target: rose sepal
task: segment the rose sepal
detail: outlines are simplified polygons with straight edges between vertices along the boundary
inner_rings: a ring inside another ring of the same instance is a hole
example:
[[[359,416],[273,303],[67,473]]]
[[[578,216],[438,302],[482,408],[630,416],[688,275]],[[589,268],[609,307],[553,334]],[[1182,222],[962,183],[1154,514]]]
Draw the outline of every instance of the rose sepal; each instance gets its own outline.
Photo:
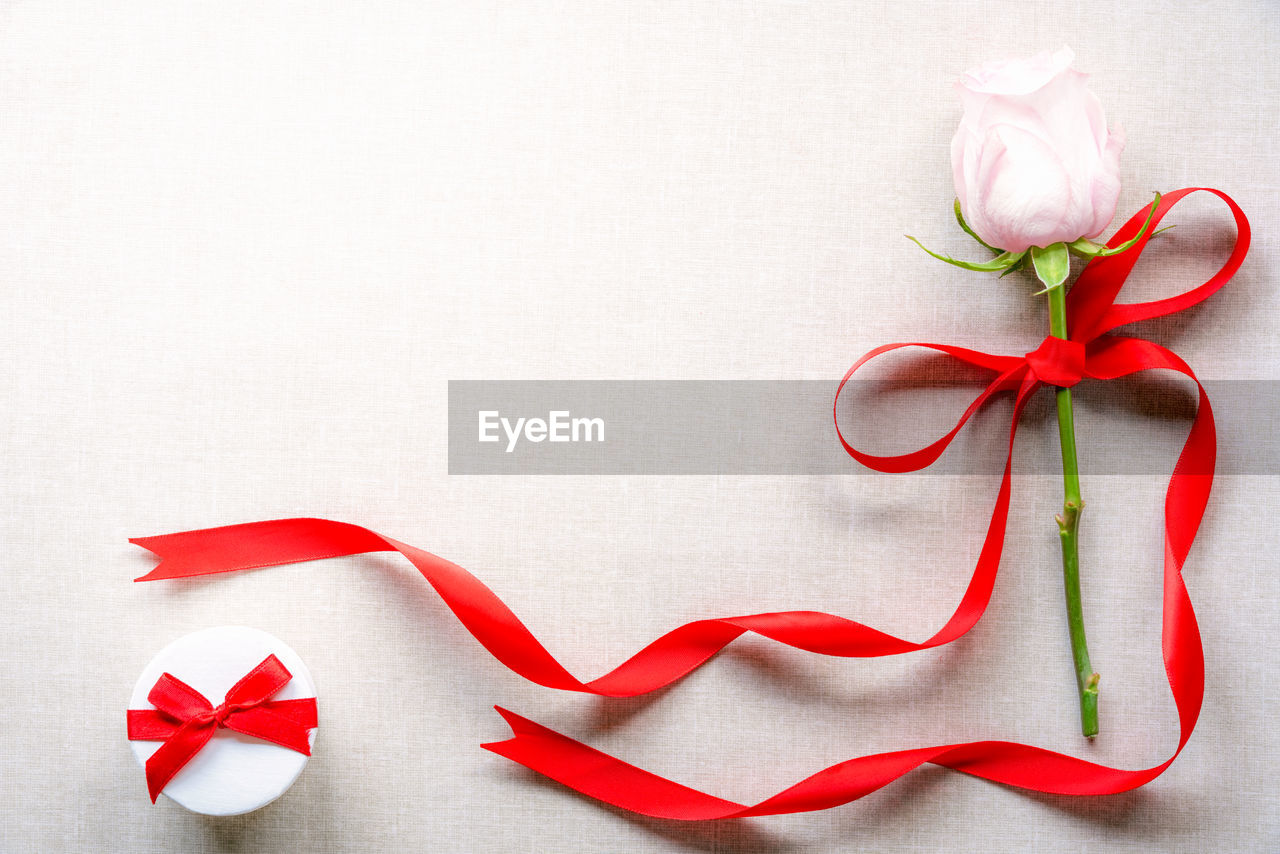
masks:
[[[1038,278],[1046,286],[1043,290],[1036,293],[1041,294],[1062,286],[1070,272],[1070,256],[1066,243],[1058,242],[1046,247],[1033,247],[1029,250],[1033,267]]]
[[[1128,250],[1137,244],[1149,229],[1153,218],[1160,202],[1161,194],[1157,192],[1147,217],[1138,233],[1134,237],[1118,246],[1110,248],[1093,242],[1083,237],[1071,243],[1066,244],[1068,249],[1075,254],[1088,258],[1113,256]],[[1169,226],[1156,232],[1151,237],[1174,226]]]
[[[1003,278],[1025,267],[1027,260],[1027,255],[1025,252],[1020,259],[1002,272],[998,278]]]
[[[905,236],[930,255],[949,264],[968,270],[980,272],[995,272],[1006,271],[1023,260],[1025,252],[1014,253],[1003,252],[995,258],[987,262],[972,262],[962,261],[933,251],[924,246],[915,236],[907,235]]]
[[[961,203],[958,197],[954,200],[954,212],[956,220],[963,231],[985,248],[998,255],[1004,251],[988,244],[968,225],[963,216]]]

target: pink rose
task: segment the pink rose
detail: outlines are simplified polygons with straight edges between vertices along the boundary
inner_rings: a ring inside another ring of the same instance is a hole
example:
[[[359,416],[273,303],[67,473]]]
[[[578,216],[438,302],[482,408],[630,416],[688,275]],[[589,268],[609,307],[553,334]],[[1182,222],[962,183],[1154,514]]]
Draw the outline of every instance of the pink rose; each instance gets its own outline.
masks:
[[[1029,59],[994,61],[964,74],[957,84],[965,112],[952,142],[951,153],[956,193],[965,219],[978,237],[991,246],[1014,253],[1100,235],[1113,218],[1120,188],[1118,165],[1125,138],[1120,130],[1108,132],[1101,103],[1087,87],[1087,75],[1070,67],[1075,54],[1066,46],[1053,53],[1043,52]]]

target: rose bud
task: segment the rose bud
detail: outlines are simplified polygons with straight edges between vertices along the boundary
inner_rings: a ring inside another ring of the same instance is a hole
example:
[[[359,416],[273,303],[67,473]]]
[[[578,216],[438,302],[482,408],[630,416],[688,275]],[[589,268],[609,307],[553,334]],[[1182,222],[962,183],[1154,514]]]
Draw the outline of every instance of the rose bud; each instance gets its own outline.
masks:
[[[1030,58],[994,61],[965,73],[956,84],[965,109],[950,148],[956,194],[955,214],[962,228],[998,257],[986,262],[964,262],[925,249],[937,258],[967,269],[1008,273],[1030,263],[1047,290],[1063,284],[1069,270],[1068,250],[1087,257],[1115,254],[1130,248],[1147,229],[1123,245],[1108,249],[1091,241],[1112,222],[1120,189],[1118,170],[1125,137],[1119,129],[1108,131],[1101,103],[1087,87],[1087,75],[1072,68],[1073,52],[1065,46],[1053,53],[1046,51]]]
[[[964,74],[956,85],[964,105],[964,115],[950,147],[956,192],[965,218],[977,235],[992,247],[1014,252],[1100,235],[1113,218],[1120,189],[1118,170],[1125,137],[1119,130],[1108,132],[1101,103],[1087,87],[1087,75],[1071,68],[1073,52],[1066,46],[1053,53],[1043,52],[1029,59],[991,62]]]

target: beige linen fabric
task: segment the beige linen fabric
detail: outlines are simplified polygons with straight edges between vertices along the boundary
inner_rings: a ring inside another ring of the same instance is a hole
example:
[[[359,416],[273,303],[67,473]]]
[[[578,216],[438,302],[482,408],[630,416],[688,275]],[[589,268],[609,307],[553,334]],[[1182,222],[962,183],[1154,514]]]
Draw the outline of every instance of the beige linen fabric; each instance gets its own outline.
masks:
[[[960,111],[949,85],[960,70],[994,56],[1071,44],[1109,113],[1128,133],[1121,211],[1127,216],[1157,191],[1204,183],[1231,192],[1255,224],[1254,251],[1235,283],[1200,309],[1143,327],[1210,379],[1280,379],[1276,270],[1280,236],[1280,19],[1270,2],[930,3],[753,2],[160,3],[14,2],[0,5],[0,402],[0,543],[7,587],[0,710],[4,851],[934,851],[1274,851],[1280,844],[1275,807],[1277,476],[1221,478],[1186,572],[1207,648],[1207,697],[1198,732],[1171,771],[1144,790],[1100,800],[1037,796],[928,767],[854,805],[815,814],[700,826],[638,819],[582,799],[478,748],[506,736],[495,702],[671,778],[738,800],[760,799],[827,765],[865,752],[1003,736],[1134,768],[1162,761],[1175,746],[1176,722],[1159,655],[1162,477],[1087,477],[1083,564],[1091,646],[1102,677],[1102,737],[1084,745],[1077,727],[1051,515],[1061,496],[1053,476],[1019,476],[1003,570],[987,616],[967,637],[945,649],[882,661],[823,660],[748,638],[668,692],[609,703],[528,686],[487,657],[404,562],[380,555],[182,583],[131,585],[151,564],[126,538],[263,518],[313,514],[362,523],[475,570],[576,673],[595,676],[682,620],[790,607],[829,610],[916,639],[945,621],[967,581],[995,491],[995,476],[449,478],[445,466],[448,379],[832,379],[874,344],[927,339],[1019,353],[1039,343],[1046,318],[1028,280],[969,274],[934,263],[900,236],[913,232],[944,252],[974,254],[952,221],[948,141]],[[323,700],[316,755],[292,792],[266,810],[237,819],[201,819],[165,802],[153,807],[124,737],[124,708],[136,676],[155,651],[180,634],[221,623],[257,626],[282,638],[309,663]],[[1129,294],[1148,298],[1199,282],[1224,256],[1225,208],[1189,200]],[[1171,467],[1183,431],[1157,428],[1139,382],[1131,412],[1081,406],[1081,443],[1166,444]],[[1019,436],[1018,457],[1056,453],[1052,415],[1043,401]],[[976,443],[1003,441],[1007,403],[976,424]]]

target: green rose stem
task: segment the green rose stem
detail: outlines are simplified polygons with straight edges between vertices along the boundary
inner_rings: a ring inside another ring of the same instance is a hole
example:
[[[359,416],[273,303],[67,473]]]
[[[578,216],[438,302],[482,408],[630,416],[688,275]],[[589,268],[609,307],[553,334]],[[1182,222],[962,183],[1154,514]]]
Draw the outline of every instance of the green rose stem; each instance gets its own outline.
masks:
[[[1067,388],[1056,388],[1056,397],[1064,488],[1064,501],[1062,513],[1056,516],[1061,544],[1064,582],[1069,630],[1079,692],[1083,736],[1092,737],[1098,734],[1097,704],[1099,675],[1092,668],[1087,647],[1080,590],[1078,543],[1079,519],[1084,506],[1081,494],[1075,438],[1071,390]],[[1065,307],[1065,284],[1047,289],[1050,317],[1050,335],[1066,340],[1068,334]]]
[[[1084,506],[1081,498],[1071,393],[1068,388],[1057,388],[1056,397],[1063,470],[1064,502],[1062,513],[1056,516],[1061,543],[1069,629],[1080,699],[1082,731],[1087,738],[1098,734],[1097,705],[1099,675],[1092,669],[1086,643],[1079,578],[1078,537],[1079,519]],[[1083,236],[1069,243],[1059,242],[1043,247],[1035,246],[1016,252],[1002,250],[984,241],[965,221],[959,199],[954,204],[955,218],[963,231],[997,256],[986,262],[963,261],[930,250],[911,235],[906,236],[933,257],[966,270],[1001,273],[1001,277],[1030,266],[1042,284],[1049,303],[1051,336],[1066,340],[1068,336],[1065,306],[1066,283],[1072,254],[1091,259],[1117,255],[1133,247],[1148,233],[1162,197],[1157,192],[1145,221],[1137,233],[1127,240],[1113,247],[1097,244]],[[1160,229],[1152,233],[1152,237],[1167,229]]]

